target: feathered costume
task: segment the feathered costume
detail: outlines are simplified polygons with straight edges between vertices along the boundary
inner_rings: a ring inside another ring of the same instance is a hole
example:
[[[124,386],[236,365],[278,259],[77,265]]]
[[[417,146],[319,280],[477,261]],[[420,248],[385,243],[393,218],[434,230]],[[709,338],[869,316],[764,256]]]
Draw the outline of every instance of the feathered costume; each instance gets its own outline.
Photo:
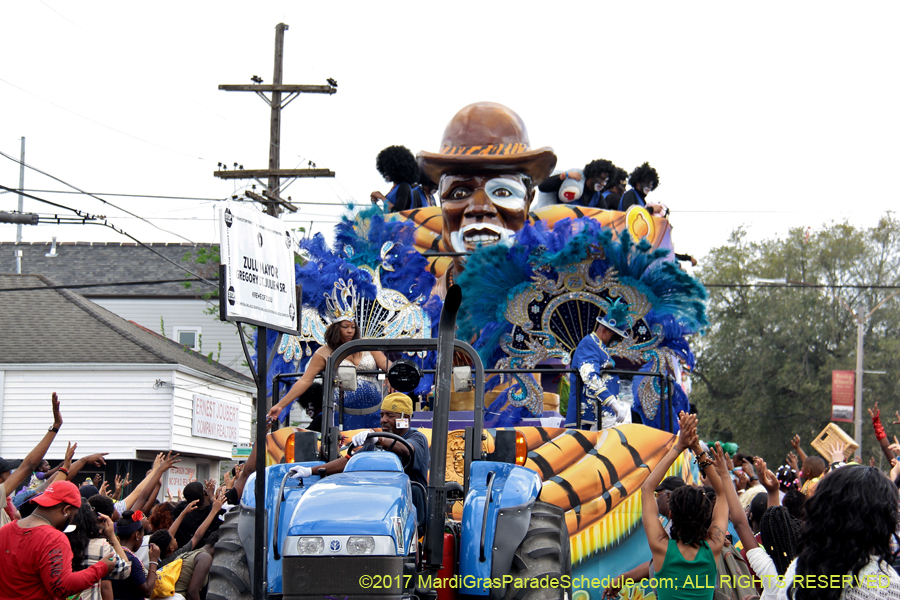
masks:
[[[597,318],[619,297],[627,304],[634,320],[633,334],[609,351],[618,368],[670,375],[680,372],[679,360],[693,366],[693,356],[685,337],[701,331],[708,324],[705,311],[706,290],[669,258],[669,250],[653,250],[646,240],[635,243],[626,229],[617,236],[592,219],[585,218],[560,220],[551,228],[543,223],[529,224],[516,234],[513,246],[496,245],[479,249],[468,258],[466,270],[456,278],[464,292],[459,321],[459,338],[472,340],[487,368],[531,369],[553,359],[568,365],[579,342],[594,330]],[[527,417],[541,416],[543,409],[543,391],[532,376],[514,375],[515,384],[503,391],[486,411],[486,426],[509,426]],[[657,378],[644,376],[633,379],[634,407],[646,425],[665,428],[659,407],[667,386]],[[680,386],[673,386],[673,413],[688,409],[688,401]],[[588,408],[570,401],[567,422],[574,422],[575,410]]]
[[[296,281],[304,287],[300,337],[269,333],[269,372],[267,376],[270,394],[273,377],[278,374],[303,372],[313,352],[325,343],[324,333],[330,323],[341,318],[353,318],[363,338],[434,338],[442,303],[431,292],[436,280],[427,270],[427,260],[413,247],[414,225],[403,222],[385,222],[378,207],[370,207],[353,216],[345,216],[336,227],[334,249],[329,248],[321,234],[301,243],[301,255],[307,262],[296,267]],[[366,384],[357,393],[345,392],[344,406],[363,411],[381,400],[380,392],[374,397]],[[377,411],[360,419],[345,415],[346,428],[377,427]],[[431,389],[433,376],[425,376],[415,392],[426,393]],[[416,360],[425,368],[433,368],[434,356],[419,356]],[[285,391],[296,380],[282,380]],[[290,412],[288,407],[279,417],[284,421]]]

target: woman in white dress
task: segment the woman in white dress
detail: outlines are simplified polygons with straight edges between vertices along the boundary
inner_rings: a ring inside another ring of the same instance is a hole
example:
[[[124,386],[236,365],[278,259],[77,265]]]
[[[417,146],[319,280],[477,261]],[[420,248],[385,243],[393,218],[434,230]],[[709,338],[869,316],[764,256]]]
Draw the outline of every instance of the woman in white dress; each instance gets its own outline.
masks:
[[[354,321],[347,319],[333,322],[327,329],[324,336],[326,343],[313,354],[302,377],[296,382],[282,399],[269,410],[268,419],[272,421],[278,419],[280,413],[289,406],[309,388],[316,377],[324,371],[327,359],[342,345],[354,339],[359,339],[359,329]],[[344,430],[379,427],[382,395],[376,378],[371,376],[359,376],[356,392],[344,392]],[[386,357],[381,351],[355,353],[341,362],[341,366],[353,366],[360,370],[373,370],[377,368],[386,371],[389,365]]]

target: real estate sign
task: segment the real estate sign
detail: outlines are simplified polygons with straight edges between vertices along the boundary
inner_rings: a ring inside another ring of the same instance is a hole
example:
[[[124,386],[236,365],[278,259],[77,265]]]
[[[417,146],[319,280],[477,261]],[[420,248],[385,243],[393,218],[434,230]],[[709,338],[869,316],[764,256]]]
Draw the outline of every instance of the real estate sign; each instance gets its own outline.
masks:
[[[193,394],[192,436],[224,441],[235,443],[238,442],[240,406],[237,404],[210,397]]]

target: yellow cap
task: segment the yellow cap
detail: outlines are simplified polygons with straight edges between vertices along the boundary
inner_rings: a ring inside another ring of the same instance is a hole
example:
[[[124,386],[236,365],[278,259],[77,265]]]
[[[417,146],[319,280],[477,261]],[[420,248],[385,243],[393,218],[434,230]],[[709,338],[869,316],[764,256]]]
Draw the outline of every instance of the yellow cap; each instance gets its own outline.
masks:
[[[410,398],[406,394],[399,392],[393,392],[385,397],[381,406],[382,411],[402,413],[406,415],[411,415],[413,411],[412,402]]]

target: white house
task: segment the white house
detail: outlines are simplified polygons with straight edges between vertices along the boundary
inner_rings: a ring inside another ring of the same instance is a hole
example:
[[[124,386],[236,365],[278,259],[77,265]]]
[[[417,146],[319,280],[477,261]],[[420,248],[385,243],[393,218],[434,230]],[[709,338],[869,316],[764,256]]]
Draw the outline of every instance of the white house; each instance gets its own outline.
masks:
[[[172,494],[192,479],[203,479],[218,474],[219,461],[229,461],[233,442],[250,442],[255,389],[252,379],[190,350],[65,289],[46,289],[56,283],[40,275],[0,275],[0,416],[0,457],[23,458],[52,423],[50,396],[55,391],[60,397],[64,426],[46,457],[52,462],[63,458],[67,441],[78,442],[77,456],[108,451],[106,479],[128,472],[139,481],[157,453],[171,450],[181,453],[183,460],[170,474],[168,485]]]
[[[14,243],[0,243],[0,273],[16,273],[16,251],[22,251],[21,272],[43,275],[61,284],[79,286],[73,290],[127,320],[133,321],[207,356],[211,353],[214,360],[246,375],[250,373],[234,323],[219,321],[207,312],[218,301],[203,298],[214,290],[208,285],[194,281],[186,288],[184,281],[191,276],[171,263],[180,265],[206,278],[217,278],[218,262],[196,263],[201,254],[215,253],[215,246],[184,244],[147,244],[153,251],[133,243],[46,242]],[[134,285],[117,285],[124,282],[169,281],[165,283],[145,283]]]

